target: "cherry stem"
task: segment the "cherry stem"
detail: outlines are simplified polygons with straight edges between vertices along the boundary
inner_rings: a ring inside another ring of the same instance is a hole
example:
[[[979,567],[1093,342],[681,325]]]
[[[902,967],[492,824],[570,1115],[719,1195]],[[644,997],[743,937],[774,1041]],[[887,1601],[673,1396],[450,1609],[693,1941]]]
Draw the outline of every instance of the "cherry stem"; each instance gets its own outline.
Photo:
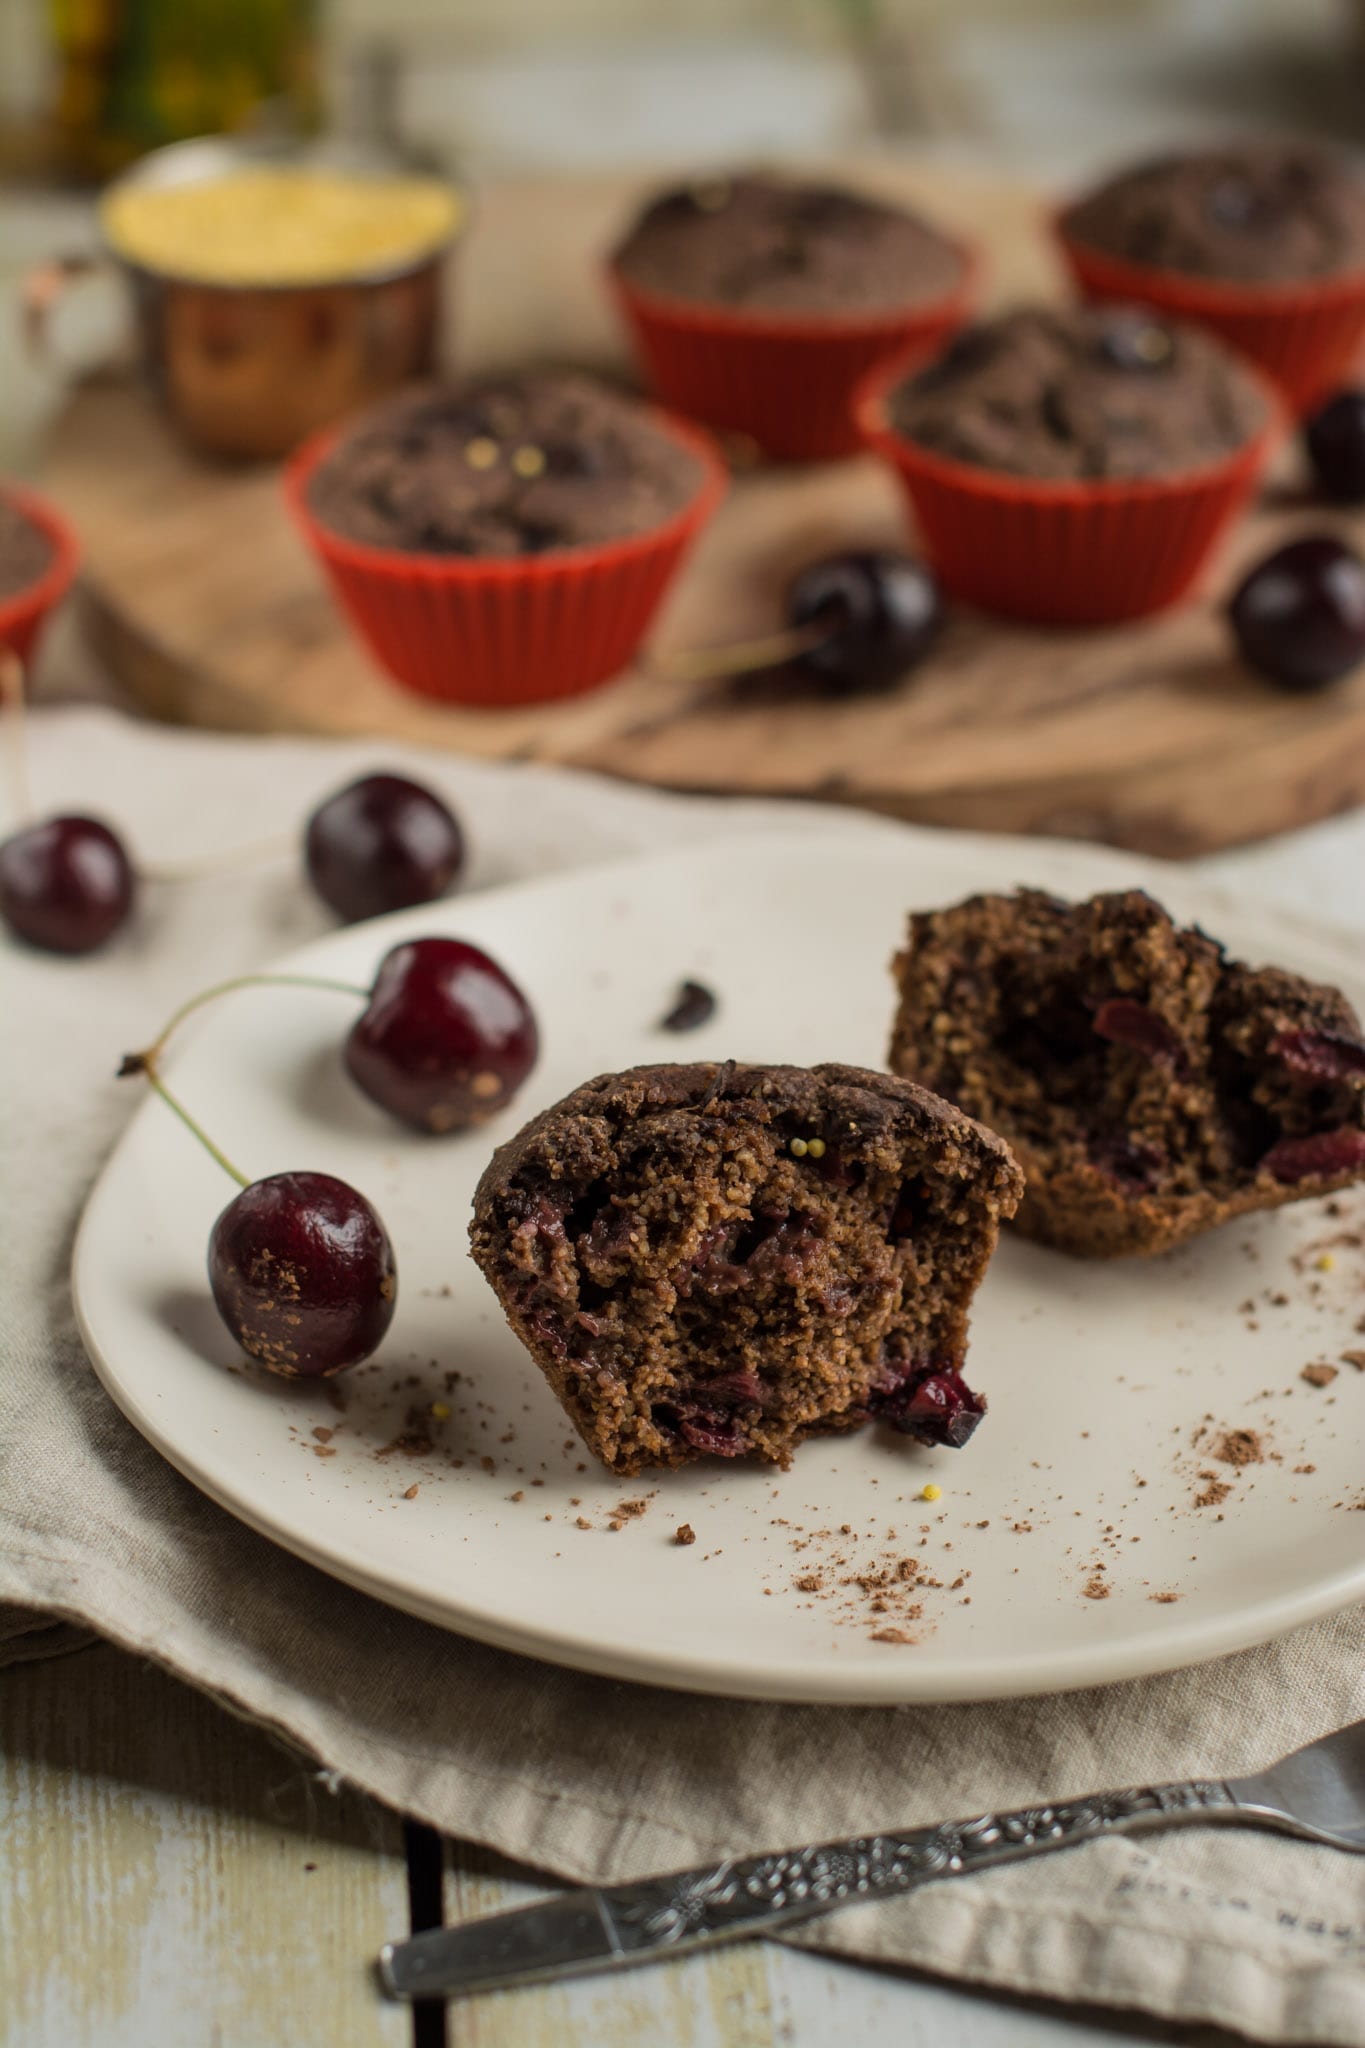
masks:
[[[158,864],[140,863],[140,878],[153,883],[175,884],[213,876],[266,862],[292,852],[297,842],[295,835],[277,835],[222,853],[202,856],[184,861]]]
[[[139,1071],[144,1075],[151,1088],[182,1122],[216,1162],[240,1187],[245,1188],[249,1185],[247,1178],[222,1151],[162,1080],[153,1053],[140,1055]]]
[[[286,986],[318,989],[345,994],[367,1002],[371,991],[352,984],[328,978],[285,974],[250,974],[229,979],[200,992],[178,1008],[149,1047],[141,1053],[127,1056],[124,1067],[127,1072],[150,1071],[173,1033],[183,1021],[196,1011],[223,996],[244,988]]]
[[[8,648],[0,648],[0,699],[8,719],[12,720],[10,756],[10,771],[18,820],[21,825],[32,820],[33,802],[27,762],[24,677],[23,665],[18,655]]]
[[[320,989],[368,1000],[369,991],[348,983],[324,977],[254,974],[232,978],[200,992],[177,1009],[152,1044],[141,1052],[125,1055],[118,1074],[120,1078],[137,1074],[144,1076],[152,1089],[192,1133],[224,1171],[244,1189],[249,1182],[166,1085],[159,1071],[159,1058],[173,1032],[192,1013],[220,997],[240,989],[262,986],[288,986]]]
[[[776,666],[829,640],[836,630],[832,624],[813,621],[806,626],[789,628],[781,632],[752,640],[715,647],[686,650],[652,659],[649,665],[654,672],[672,679],[695,681],[746,673]]]

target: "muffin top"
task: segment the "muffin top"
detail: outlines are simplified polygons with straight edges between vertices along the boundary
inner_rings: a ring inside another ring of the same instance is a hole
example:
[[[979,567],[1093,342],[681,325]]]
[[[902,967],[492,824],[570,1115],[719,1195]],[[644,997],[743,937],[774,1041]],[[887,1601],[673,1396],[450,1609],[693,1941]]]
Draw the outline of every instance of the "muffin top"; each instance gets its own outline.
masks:
[[[659,196],[647,206],[615,253],[615,268],[631,285],[674,299],[789,314],[840,315],[880,312],[941,296],[961,282],[965,260],[959,247],[914,213],[837,187],[746,176],[699,181]]]
[[[1155,160],[1122,173],[1073,206],[1065,217],[1066,230],[1075,240],[1117,258],[1210,279],[1270,285],[1326,277],[1365,268],[1365,181],[1341,158],[1300,145],[1259,145]]]
[[[308,490],[309,508],[322,525],[347,539],[383,548],[428,554],[492,557],[521,556],[626,538],[656,529],[682,510],[702,485],[702,464],[662,428],[646,408],[585,376],[557,371],[496,378],[455,388],[429,387],[383,404],[352,429],[319,467]]]
[[[11,501],[0,494],[0,601],[16,596],[36,582],[45,574],[53,560],[54,548],[48,536]]]
[[[960,462],[1040,480],[1143,478],[1190,470],[1227,456],[1250,440],[1266,422],[1267,409],[1258,387],[1233,355],[1204,332],[1135,307],[1091,307],[1074,309],[1025,308],[963,330],[944,355],[893,390],[886,407],[891,426],[906,439]]]

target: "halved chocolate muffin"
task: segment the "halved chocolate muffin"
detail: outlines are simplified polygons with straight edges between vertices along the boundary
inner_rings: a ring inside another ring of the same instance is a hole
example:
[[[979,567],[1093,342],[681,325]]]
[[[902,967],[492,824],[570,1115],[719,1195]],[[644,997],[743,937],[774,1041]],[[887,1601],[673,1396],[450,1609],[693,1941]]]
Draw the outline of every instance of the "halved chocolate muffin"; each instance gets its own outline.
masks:
[[[1144,891],[1102,894],[1076,906],[1027,888],[1010,895],[980,895],[946,910],[911,915],[907,946],[893,965],[900,995],[889,1060],[896,1073],[938,1091],[1007,1137],[1025,1171],[1028,1191],[1014,1221],[1022,1233],[1084,1257],[1158,1253],[1237,1215],[1330,1191],[1365,1177],[1365,1037],[1343,994],[1273,967],[1254,968],[1232,959],[1198,927],[1182,928]]]
[[[970,1302],[1024,1183],[1005,1143],[932,1094],[889,1076],[837,1065],[803,1068],[703,1064],[648,1066],[594,1079],[536,1118],[494,1156],[476,1191],[472,1251],[511,1322],[596,1456],[621,1475],[713,1455],[785,1462],[803,1436],[881,1420],[928,1443],[964,1444],[985,1408],[961,1378]]]

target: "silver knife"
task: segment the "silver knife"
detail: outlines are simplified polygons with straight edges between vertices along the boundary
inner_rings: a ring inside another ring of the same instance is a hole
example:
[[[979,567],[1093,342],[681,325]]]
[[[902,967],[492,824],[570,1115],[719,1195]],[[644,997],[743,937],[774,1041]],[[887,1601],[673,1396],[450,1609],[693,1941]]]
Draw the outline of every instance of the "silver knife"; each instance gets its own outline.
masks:
[[[634,1883],[570,1890],[525,1907],[434,1930],[381,1949],[380,1980],[391,1997],[410,1999],[459,1995],[631,1966],[719,1942],[766,1934],[839,1908],[903,1893],[929,1881],[962,1875],[1100,1838],[1182,1823],[1259,1825],[1347,1850],[1365,1852],[1365,1720],[1299,1749],[1259,1775],[1135,1788],[894,1834],[858,1837],[795,1850],[729,1860]]]

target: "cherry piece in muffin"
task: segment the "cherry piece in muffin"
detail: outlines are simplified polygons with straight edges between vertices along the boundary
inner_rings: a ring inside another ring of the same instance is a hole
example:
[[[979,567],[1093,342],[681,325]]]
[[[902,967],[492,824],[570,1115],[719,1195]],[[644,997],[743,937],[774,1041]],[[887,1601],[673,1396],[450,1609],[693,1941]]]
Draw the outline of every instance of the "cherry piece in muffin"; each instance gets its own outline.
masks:
[[[1027,1235],[1083,1257],[1158,1253],[1240,1214],[1327,1192],[1365,1177],[1365,1037],[1345,996],[1280,969],[1240,964],[1198,928],[1179,928],[1162,907],[1141,891],[1102,895],[1073,906],[1036,890],[982,896],[941,911],[914,914],[895,970],[900,996],[889,1061],[896,1072],[938,1091],[1003,1134],[1017,1154],[1028,1181],[1015,1226]]]
[[[928,1092],[882,1074],[841,1066],[800,1067],[699,1064],[648,1066],[592,1080],[535,1119],[496,1153],[475,1194],[472,1251],[517,1332],[595,1455],[623,1476],[708,1456],[753,1456],[782,1465],[805,1436],[881,1420],[928,1443],[962,1445],[985,1408],[962,1378],[969,1306],[1023,1180],[1004,1142]]]

